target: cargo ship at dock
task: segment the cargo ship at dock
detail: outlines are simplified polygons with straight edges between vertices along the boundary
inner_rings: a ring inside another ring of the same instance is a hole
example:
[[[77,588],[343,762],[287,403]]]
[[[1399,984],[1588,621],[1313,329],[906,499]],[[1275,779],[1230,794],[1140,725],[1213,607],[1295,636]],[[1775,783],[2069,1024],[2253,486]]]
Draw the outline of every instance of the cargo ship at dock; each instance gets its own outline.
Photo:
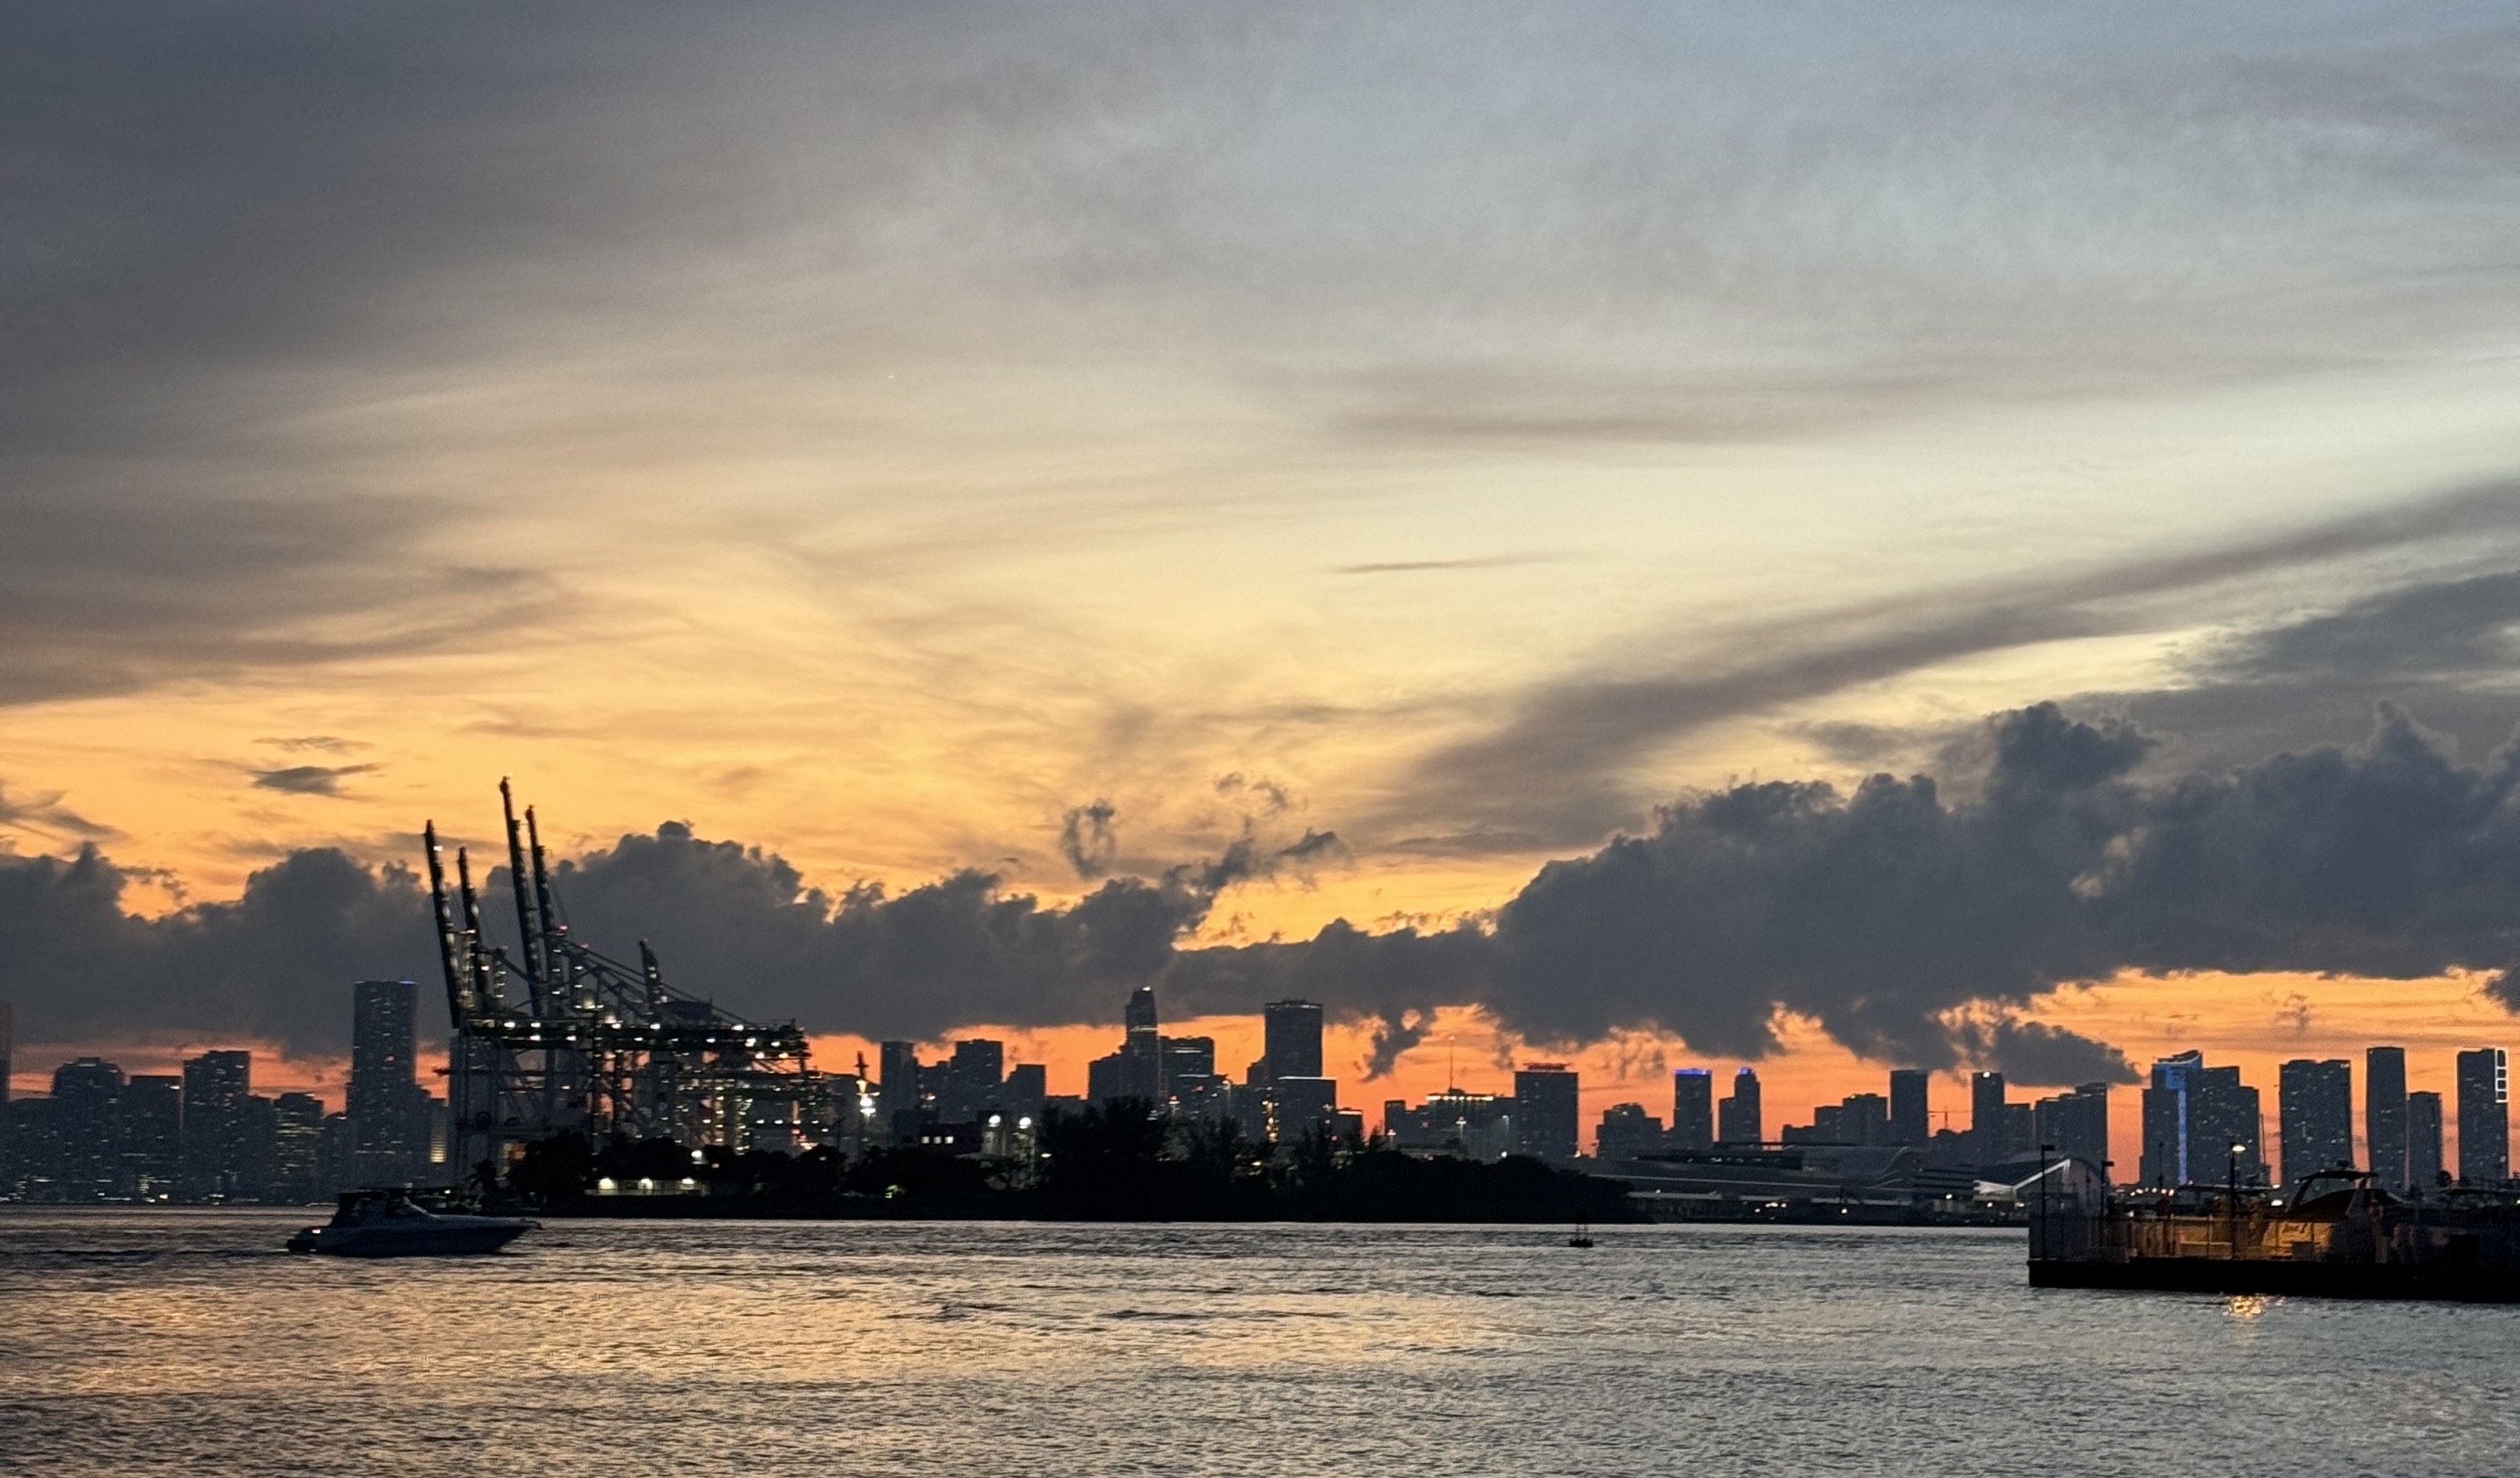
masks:
[[[2337,1171],[2311,1176],[2290,1194],[2206,1187],[2114,1193],[2099,1203],[2063,1198],[2030,1210],[2028,1279],[2032,1287],[2169,1291],[2192,1293],[2520,1303],[2520,1199],[2509,1192],[2452,1190],[2407,1198],[2380,1189],[2365,1173]]]

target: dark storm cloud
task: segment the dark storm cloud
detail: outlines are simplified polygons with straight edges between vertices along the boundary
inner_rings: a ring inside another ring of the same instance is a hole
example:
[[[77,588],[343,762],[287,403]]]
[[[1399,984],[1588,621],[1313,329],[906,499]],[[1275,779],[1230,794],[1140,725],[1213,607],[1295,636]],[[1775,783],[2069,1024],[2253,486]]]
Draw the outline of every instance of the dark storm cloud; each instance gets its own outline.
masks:
[[[436,980],[425,905],[408,872],[371,870],[336,850],[302,850],[252,875],[239,901],[195,906],[152,920],[126,914],[120,898],[129,876],[91,846],[71,860],[0,856],[0,997],[14,999],[21,1044],[171,1040],[209,1045],[242,1040],[273,1042],[292,1052],[338,1053],[347,1044],[347,983],[380,975]]]
[[[348,777],[375,772],[378,766],[362,764],[337,767],[306,765],[255,772],[253,784],[256,787],[301,795],[337,797],[342,794],[341,782]]]
[[[2401,710],[2383,709],[2361,743],[2295,751],[2235,769],[2152,776],[2147,736],[2041,705],[1991,719],[1973,799],[1953,800],[1932,778],[1877,775],[1847,792],[1810,781],[1742,784],[1681,798],[1645,832],[1546,867],[1482,927],[1369,932],[1340,919],[1303,941],[1185,949],[1223,888],[1327,848],[1327,832],[1274,850],[1252,844],[1157,878],[1110,877],[1076,903],[1054,907],[974,870],[893,894],[871,885],[830,897],[776,856],[669,826],[560,865],[557,883],[572,929],[597,947],[626,956],[642,936],[656,944],[671,981],[751,1015],[797,1017],[814,1029],[934,1038],[964,1024],[1044,1025],[1111,1019],[1134,985],[1155,983],[1172,1013],[1248,1012],[1267,1000],[1299,995],[1376,1026],[1375,1069],[1419,1039],[1435,1007],[1475,1006],[1533,1043],[1586,1043],[1640,1028],[1672,1032],[1702,1053],[1757,1057],[1775,1049],[1778,1012],[1800,1013],[1866,1057],[1931,1066],[1983,1062],[2037,1083],[2124,1077],[2108,1046],[2017,1018],[2048,988],[2132,969],[2328,972],[2410,979],[2461,968],[2496,971],[2495,992],[2520,1005],[2520,748],[2464,763]],[[121,874],[92,849],[72,861],[0,858],[0,991],[17,999],[28,1041],[108,1035],[139,1023],[338,1047],[340,983],[368,974],[433,974],[421,902],[406,873],[371,872],[334,851],[298,853],[254,876],[243,899],[143,921],[120,911]]]
[[[1462,838],[1488,833],[1508,850],[1580,845],[1633,820],[1645,783],[1637,772],[1658,747],[1708,726],[1968,657],[2054,641],[2146,629],[2165,621],[2159,603],[2228,583],[2462,538],[2471,550],[2504,548],[2520,540],[2520,488],[2507,483],[2468,489],[2199,550],[2015,579],[1920,603],[1910,600],[1721,632],[1692,643],[1707,654],[1688,671],[1649,676],[1576,677],[1545,683],[1515,697],[1510,715],[1487,733],[1443,747],[1420,764],[1380,821],[1391,829],[1450,819]]]
[[[1965,1023],[1956,1035],[1964,1055],[1972,1062],[2004,1074],[2012,1083],[2038,1085],[2079,1085],[2092,1082],[2122,1084],[2139,1082],[2139,1076],[2121,1051],[2070,1030],[2035,1021],[2001,1019],[1989,1023]]]

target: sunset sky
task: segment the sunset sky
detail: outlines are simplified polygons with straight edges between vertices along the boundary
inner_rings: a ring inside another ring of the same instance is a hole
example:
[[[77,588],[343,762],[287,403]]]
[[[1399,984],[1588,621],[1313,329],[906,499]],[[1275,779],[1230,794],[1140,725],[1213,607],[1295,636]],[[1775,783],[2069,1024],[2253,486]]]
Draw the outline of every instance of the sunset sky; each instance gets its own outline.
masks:
[[[416,865],[422,821],[480,847],[506,774],[538,805],[594,933],[644,933],[732,1008],[796,1016],[828,1042],[1000,1031],[1073,1093],[1140,978],[1223,1032],[1279,987],[1316,989],[1343,1018],[1331,1064],[1361,1107],[1544,1054],[1584,1068],[1588,1113],[1632,1097],[1666,1114],[1668,1066],[1760,1060],[1773,1126],[1910,1059],[2037,1079],[2200,1045],[2272,1094],[2275,1061],[2405,1042],[2417,1087],[2447,1088],[2452,1050],[2517,1035],[2494,985],[2520,958],[2520,22],[2505,6],[1268,7],[1089,4],[25,11],[0,22],[0,994],[17,1002],[21,1092],[75,1051],[144,1068],[200,1046],[264,1046],[269,1082],[334,1085],[348,1024],[303,1005],[355,974],[428,975],[426,923],[327,925],[325,950],[211,958],[253,875],[325,848],[370,868]],[[710,867],[771,917],[879,912],[958,874],[1065,938],[1129,877],[1171,906],[1150,970],[1029,963],[998,934],[987,983],[934,963],[886,977],[843,918],[784,956],[695,892],[620,881],[660,859]],[[1807,783],[1789,839],[1740,816],[1778,782]],[[1935,786],[1869,792],[1915,823],[1868,832],[1858,789],[1876,772]],[[63,904],[86,847],[113,905]]]

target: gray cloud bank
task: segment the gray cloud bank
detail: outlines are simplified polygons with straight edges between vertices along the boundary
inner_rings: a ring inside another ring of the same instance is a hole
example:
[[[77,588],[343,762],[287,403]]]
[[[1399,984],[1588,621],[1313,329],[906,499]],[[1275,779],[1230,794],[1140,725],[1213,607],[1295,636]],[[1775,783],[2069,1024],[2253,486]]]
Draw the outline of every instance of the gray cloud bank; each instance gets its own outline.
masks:
[[[1304,941],[1186,950],[1181,940],[1268,852],[1184,866],[1159,878],[1110,877],[1075,903],[1056,908],[974,870],[893,894],[869,884],[835,897],[812,888],[780,857],[667,826],[562,864],[557,880],[574,928],[603,949],[652,938],[676,982],[749,1013],[871,1035],[935,1036],[971,1022],[1039,1025],[1110,1020],[1129,987],[1154,982],[1174,1013],[1245,1012],[1278,994],[1304,994],[1378,1026],[1382,1062],[1415,1041],[1434,1006],[1477,1005],[1531,1041],[1573,1044],[1639,1027],[1677,1032],[1701,1053],[1756,1057],[1774,1049],[1777,1011],[1808,1013],[1840,1043],[1877,1061],[1993,1063],[2033,1082],[2130,1076],[2124,1058],[2103,1044],[2015,1019],[2015,1009],[2047,987],[2125,970],[2300,970],[2413,979],[2456,968],[2493,969],[2496,994],[2519,1003],[2520,750],[2472,761],[2391,706],[2357,745],[2308,748],[2227,770],[2145,776],[2155,740],[2122,721],[2083,721],[2046,703],[1990,719],[1987,770],[1960,801],[1930,778],[1876,775],[1848,792],[1813,781],[1746,784],[1679,799],[1646,831],[1542,869],[1483,928],[1372,933],[1340,920]],[[144,920],[122,912],[118,871],[93,848],[74,859],[0,858],[0,983],[31,1043],[245,1034],[311,1052],[338,1051],[347,1022],[341,983],[385,971],[434,978],[421,899],[407,871],[372,872],[330,850],[302,851],[253,877],[243,898]]]

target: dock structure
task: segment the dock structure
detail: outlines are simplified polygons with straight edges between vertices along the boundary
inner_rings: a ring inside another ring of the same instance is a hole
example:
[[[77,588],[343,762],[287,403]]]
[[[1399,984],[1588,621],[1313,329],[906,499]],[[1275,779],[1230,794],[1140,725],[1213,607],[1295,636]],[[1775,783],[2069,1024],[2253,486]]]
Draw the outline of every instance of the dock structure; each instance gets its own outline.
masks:
[[[2451,1191],[2409,1200],[2383,1190],[2363,1172],[2328,1171],[2308,1178],[2288,1200],[2272,1192],[2206,1187],[2117,1194],[2098,1204],[2064,1201],[2034,1208],[2030,1221],[2028,1276],[2032,1286],[2360,1298],[2520,1302],[2520,1200],[2507,1191]]]
[[[688,1145],[788,1149],[813,1142],[832,1121],[832,1085],[810,1067],[806,1038],[794,1021],[752,1022],[669,985],[654,952],[643,938],[636,967],[606,956],[572,935],[558,905],[533,808],[518,818],[509,781],[500,784],[519,947],[515,954],[487,940],[467,851],[456,849],[452,888],[433,820],[423,829],[427,867],[452,1030],[448,1074],[450,1163],[469,1169],[486,1162],[501,1169],[526,1143],[561,1132],[672,1139]]]

